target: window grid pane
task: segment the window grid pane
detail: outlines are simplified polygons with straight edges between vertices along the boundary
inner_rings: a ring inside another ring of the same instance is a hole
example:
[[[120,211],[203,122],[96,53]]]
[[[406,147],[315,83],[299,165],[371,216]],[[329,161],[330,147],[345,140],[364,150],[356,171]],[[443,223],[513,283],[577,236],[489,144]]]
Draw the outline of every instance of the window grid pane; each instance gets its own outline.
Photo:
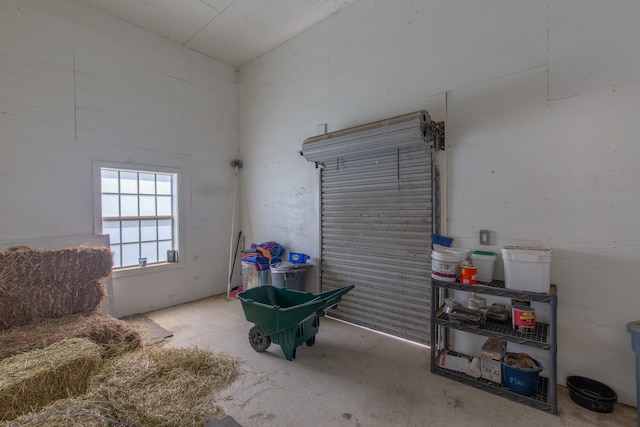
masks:
[[[135,220],[133,221],[122,221],[121,229],[122,243],[132,243],[140,241],[140,225],[139,221]]]
[[[103,233],[109,235],[111,240],[111,249],[114,254],[114,268],[138,266],[138,257],[147,257],[147,264],[166,262],[166,250],[175,249],[176,228],[177,224],[174,207],[177,201],[174,191],[177,175],[173,174],[101,168],[101,180]]]
[[[158,242],[154,241],[152,242],[145,242],[141,244],[141,251],[142,257],[146,257],[148,263],[158,263]]]
[[[120,216],[120,209],[119,196],[116,194],[102,194],[102,217],[116,217]]]
[[[133,243],[129,244],[122,244],[122,266],[124,267],[129,266],[138,265],[138,260],[140,253],[139,243]]]
[[[158,242],[159,260],[162,261],[167,261],[166,256],[167,258],[167,251],[170,250],[174,249],[173,242],[170,240],[162,240]]]
[[[121,229],[119,221],[109,221],[103,223],[103,234],[108,234],[110,237],[110,244],[117,244],[121,242]]]
[[[139,182],[140,194],[147,194],[152,195],[156,194],[155,183],[156,175],[149,173],[139,173]]]
[[[111,246],[111,250],[114,254],[114,267],[117,268],[122,266],[121,255],[121,245],[117,244],[112,244]]]
[[[120,192],[128,194],[138,194],[138,175],[136,172],[120,171]]]
[[[158,174],[156,178],[157,180],[157,194],[166,195],[172,195],[173,184],[173,180],[171,175],[163,174]]]
[[[119,193],[119,172],[115,170],[102,169],[101,173],[102,187],[102,193]]]
[[[156,216],[156,197],[152,195],[140,195],[140,216]]]
[[[170,220],[159,220],[158,223],[158,239],[161,240],[166,240],[173,239],[173,235],[172,232],[173,228],[172,221]]]
[[[158,215],[166,216],[171,215],[172,215],[172,200],[171,196],[158,196],[157,199],[157,207]]]
[[[139,215],[138,202],[138,197],[135,195],[120,195],[120,208],[121,212],[120,215],[124,217],[136,217]]]
[[[141,233],[140,237],[142,242],[149,241],[157,241],[157,220],[145,220],[141,222]]]

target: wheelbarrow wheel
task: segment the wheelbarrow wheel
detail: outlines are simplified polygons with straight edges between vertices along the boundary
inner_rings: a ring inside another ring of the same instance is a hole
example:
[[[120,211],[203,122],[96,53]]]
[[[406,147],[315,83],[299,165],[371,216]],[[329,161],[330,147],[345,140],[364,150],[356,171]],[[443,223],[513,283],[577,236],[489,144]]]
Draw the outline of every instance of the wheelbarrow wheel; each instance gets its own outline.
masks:
[[[267,350],[271,344],[271,340],[269,336],[265,334],[263,329],[260,326],[256,325],[250,329],[249,334],[249,339],[251,347],[257,352],[263,352]]]

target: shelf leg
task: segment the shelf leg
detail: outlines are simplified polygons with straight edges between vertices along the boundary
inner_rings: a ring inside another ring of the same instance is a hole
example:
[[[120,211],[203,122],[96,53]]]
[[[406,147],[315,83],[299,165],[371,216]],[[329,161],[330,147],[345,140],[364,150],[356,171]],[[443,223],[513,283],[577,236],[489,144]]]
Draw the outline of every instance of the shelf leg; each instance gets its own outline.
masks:
[[[549,402],[552,406],[552,413],[557,416],[557,360],[556,362],[557,354],[557,297],[554,295],[550,302],[550,332],[549,336],[550,342],[549,358],[551,362],[549,372],[549,381],[550,379],[549,388]]]
[[[430,365],[432,374],[435,370],[435,353],[437,349],[438,341],[438,337],[436,337],[436,331],[435,318],[434,314],[437,308],[436,304],[436,291],[433,285],[430,280],[430,302],[431,306],[430,313],[430,341],[431,348],[430,355],[431,363]]]

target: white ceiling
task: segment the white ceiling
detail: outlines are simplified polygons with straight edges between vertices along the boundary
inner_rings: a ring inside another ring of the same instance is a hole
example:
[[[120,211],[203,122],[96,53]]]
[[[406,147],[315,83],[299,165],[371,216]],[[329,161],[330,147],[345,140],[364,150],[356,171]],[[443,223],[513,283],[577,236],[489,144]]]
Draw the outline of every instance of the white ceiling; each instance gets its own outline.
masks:
[[[239,67],[258,57],[316,24],[357,0],[82,0],[94,7],[149,31],[167,38],[234,67]]]

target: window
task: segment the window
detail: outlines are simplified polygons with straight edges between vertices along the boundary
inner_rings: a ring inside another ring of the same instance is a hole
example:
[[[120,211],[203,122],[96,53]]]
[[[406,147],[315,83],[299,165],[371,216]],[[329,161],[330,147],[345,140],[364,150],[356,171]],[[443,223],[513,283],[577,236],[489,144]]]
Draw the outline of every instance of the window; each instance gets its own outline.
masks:
[[[130,267],[139,265],[139,258],[147,258],[147,265],[167,262],[167,251],[178,247],[178,184],[178,174],[149,170],[135,170],[104,167],[100,167],[100,188],[102,233],[110,235],[111,249],[114,254],[114,268]]]

